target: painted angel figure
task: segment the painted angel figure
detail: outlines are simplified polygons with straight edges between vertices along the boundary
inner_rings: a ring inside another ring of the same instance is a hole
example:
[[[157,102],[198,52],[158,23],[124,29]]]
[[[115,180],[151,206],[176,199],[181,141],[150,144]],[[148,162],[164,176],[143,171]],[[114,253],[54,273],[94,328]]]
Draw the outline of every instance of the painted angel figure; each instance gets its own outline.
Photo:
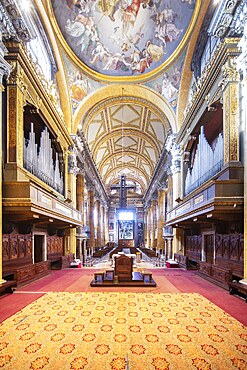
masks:
[[[161,95],[169,102],[170,102],[176,99],[178,95],[178,90],[172,83],[169,79],[169,77],[167,73],[164,73],[163,77],[162,86],[162,90]]]

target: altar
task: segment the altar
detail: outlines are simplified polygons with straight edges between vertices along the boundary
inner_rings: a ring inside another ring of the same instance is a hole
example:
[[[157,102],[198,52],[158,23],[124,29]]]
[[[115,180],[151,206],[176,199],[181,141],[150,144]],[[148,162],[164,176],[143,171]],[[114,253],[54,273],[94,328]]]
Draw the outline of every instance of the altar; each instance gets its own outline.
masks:
[[[129,257],[122,253],[120,254],[115,254],[114,260],[115,264],[114,269],[102,271],[96,271],[94,274],[94,278],[89,285],[92,287],[107,287],[111,286],[115,287],[118,286],[122,286],[155,287],[156,283],[152,277],[152,272],[144,270],[140,271],[134,270],[133,261],[133,256]]]
[[[130,253],[126,254],[122,252],[118,252],[120,253],[114,254],[112,255],[111,264],[111,266],[114,266],[115,264],[115,257],[117,258],[121,256],[122,255],[124,255],[130,258],[132,257],[133,259],[133,266],[136,266],[136,254],[132,254]]]

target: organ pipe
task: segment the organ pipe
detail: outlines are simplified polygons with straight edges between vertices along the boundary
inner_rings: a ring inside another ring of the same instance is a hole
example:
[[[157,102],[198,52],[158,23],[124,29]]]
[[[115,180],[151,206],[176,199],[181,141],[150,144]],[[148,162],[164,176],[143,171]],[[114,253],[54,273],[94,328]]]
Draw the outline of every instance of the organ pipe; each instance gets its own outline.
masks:
[[[185,196],[191,192],[204,183],[222,169],[223,162],[223,137],[221,133],[217,136],[215,147],[213,151],[207,140],[204,133],[204,128],[202,125],[201,130],[199,137],[199,141],[196,152],[193,167],[188,169],[185,181]]]
[[[53,153],[52,144],[47,127],[42,131],[40,139],[40,148],[35,142],[35,134],[32,121],[31,123],[31,130],[29,134],[29,139],[25,140],[24,138],[24,167],[30,172],[36,176],[57,191],[62,194],[64,186],[63,175],[59,169],[59,163],[58,152],[56,154],[55,162],[53,158]]]

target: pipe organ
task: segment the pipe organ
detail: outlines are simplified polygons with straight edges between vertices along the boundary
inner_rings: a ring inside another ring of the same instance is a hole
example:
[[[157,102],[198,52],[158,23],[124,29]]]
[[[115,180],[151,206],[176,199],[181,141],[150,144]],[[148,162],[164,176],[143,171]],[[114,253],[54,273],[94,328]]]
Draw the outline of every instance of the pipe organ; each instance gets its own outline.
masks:
[[[35,133],[33,128],[33,124],[31,121],[31,130],[29,134],[29,139],[24,139],[24,168],[36,176],[44,182],[63,195],[64,187],[63,175],[64,174],[60,173],[59,165],[59,161],[58,152],[55,153],[55,161],[53,155],[52,142],[49,135],[47,128],[42,131],[40,139],[40,148],[35,142]]]
[[[216,139],[216,142],[214,150],[212,149],[207,140],[204,133],[204,128],[202,125],[201,130],[199,137],[199,141],[196,152],[193,167],[188,169],[185,181],[185,196],[191,192],[204,183],[218,172],[220,171],[223,165],[223,155],[224,149],[223,144],[223,137],[221,132]]]

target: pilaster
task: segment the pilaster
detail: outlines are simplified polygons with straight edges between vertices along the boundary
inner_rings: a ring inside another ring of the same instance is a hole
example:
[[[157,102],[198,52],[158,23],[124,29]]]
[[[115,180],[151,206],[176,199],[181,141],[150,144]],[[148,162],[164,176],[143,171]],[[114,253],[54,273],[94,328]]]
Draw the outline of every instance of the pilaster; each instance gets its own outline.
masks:
[[[166,193],[165,188],[162,187],[158,189],[158,218],[157,223],[158,227],[157,240],[157,248],[160,249],[164,249],[164,245],[163,230],[165,219],[165,199]]]
[[[152,228],[151,217],[152,209],[151,211],[151,206],[148,206],[147,219],[147,247],[149,248],[153,247],[151,245],[151,234]]]
[[[88,189],[88,213],[90,233],[89,244],[91,250],[91,254],[93,252],[95,247],[94,228],[94,188],[93,186],[89,186]]]
[[[144,212],[144,243],[145,247],[147,247],[147,243],[148,231],[148,209],[149,208],[145,207]]]
[[[24,98],[24,94],[26,87],[24,83],[24,71],[17,59],[14,61],[10,61],[11,68],[11,72],[7,81],[7,85],[6,89],[7,95],[7,153],[6,160],[7,164],[16,166],[23,167],[23,145],[24,141],[23,130],[23,120]]]
[[[105,245],[108,241],[109,243],[109,207],[108,209],[106,205],[105,210],[104,226],[105,243]]]
[[[75,148],[73,147],[74,148],[70,148],[70,151],[68,157],[68,166],[67,189],[68,190],[67,197],[72,203],[74,207],[76,207],[77,201],[76,202],[77,192],[77,175],[79,171],[79,167],[78,169],[77,164]]]
[[[100,200],[96,200],[95,203],[95,207],[96,215],[97,215],[95,228],[96,230],[96,245],[97,247],[101,247],[101,232],[100,228],[101,220],[100,204]]]
[[[83,225],[85,225],[84,218],[84,192],[85,188],[84,183],[84,174],[83,174],[79,172],[77,176],[76,189],[76,203],[77,207],[76,207],[79,212],[81,212],[82,216],[82,221]]]
[[[152,200],[151,211],[152,222],[151,229],[151,246],[152,248],[156,248],[157,246],[157,241],[155,233],[156,232],[157,224],[157,200],[155,199]]]
[[[105,246],[105,235],[104,231],[105,219],[105,209],[104,205],[101,205],[100,210],[100,233],[101,247]]]
[[[172,205],[174,208],[177,204],[177,199],[182,198],[182,188],[181,169],[181,151],[179,145],[174,145],[172,149],[171,148],[172,158],[172,166],[171,166],[173,185],[172,184],[173,194],[173,198]]]
[[[225,64],[222,69],[223,78],[222,82],[223,96],[223,120],[224,142],[224,164],[234,161],[239,161],[239,74],[237,69],[235,60],[233,58],[229,58]]]

